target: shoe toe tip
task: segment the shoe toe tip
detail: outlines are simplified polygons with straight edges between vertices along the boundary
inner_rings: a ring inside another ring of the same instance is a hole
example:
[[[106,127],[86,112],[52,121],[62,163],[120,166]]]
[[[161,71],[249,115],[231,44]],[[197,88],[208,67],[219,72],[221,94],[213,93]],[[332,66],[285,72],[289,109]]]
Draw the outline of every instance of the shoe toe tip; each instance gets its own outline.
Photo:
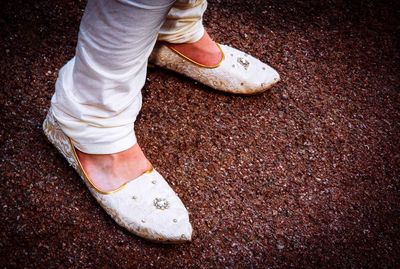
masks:
[[[281,78],[279,74],[276,70],[274,70],[274,74],[273,77],[276,82],[277,82],[281,80]]]
[[[183,243],[190,242],[192,239],[192,227],[190,223],[186,223],[177,228],[172,228],[172,227],[166,230],[165,229],[161,231],[155,231],[150,239],[154,241],[165,243]]]
[[[271,70],[268,77],[266,77],[264,83],[261,84],[266,85],[267,85],[267,88],[269,88],[281,80],[281,78],[279,74],[276,70],[271,68]]]
[[[193,231],[191,223],[187,220],[182,220],[184,221],[181,221],[179,228],[174,228],[172,227],[168,234],[167,238],[172,241],[179,242],[188,242],[192,240],[192,233]]]
[[[183,212],[181,210],[177,212],[164,212],[167,214],[158,213],[143,219],[139,222],[138,221],[132,222],[131,230],[139,231],[139,235],[140,235],[152,241],[163,243],[183,243],[191,241],[193,229],[191,224],[189,218],[187,211]]]

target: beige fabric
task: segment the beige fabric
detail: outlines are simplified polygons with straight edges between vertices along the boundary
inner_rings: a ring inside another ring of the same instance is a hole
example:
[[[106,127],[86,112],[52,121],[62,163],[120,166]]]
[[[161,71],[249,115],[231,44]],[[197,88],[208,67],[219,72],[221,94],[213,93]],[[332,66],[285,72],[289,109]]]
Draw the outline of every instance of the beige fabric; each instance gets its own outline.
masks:
[[[202,22],[202,18],[205,11],[207,7],[207,0],[177,0],[169,12],[166,20],[159,32],[158,40],[167,42],[172,43],[190,43],[198,41],[204,34],[205,31]]]

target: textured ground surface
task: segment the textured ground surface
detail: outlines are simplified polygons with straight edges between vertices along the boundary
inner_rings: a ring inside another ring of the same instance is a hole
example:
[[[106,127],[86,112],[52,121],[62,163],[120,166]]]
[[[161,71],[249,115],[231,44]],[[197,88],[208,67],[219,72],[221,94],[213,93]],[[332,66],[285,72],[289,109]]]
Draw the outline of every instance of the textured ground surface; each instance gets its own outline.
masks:
[[[19,268],[91,267],[236,268],[334,267],[339,268],[392,268],[400,265],[400,195],[399,191],[400,161],[399,24],[399,8],[394,1],[210,1],[205,21],[208,30],[217,41],[237,47],[273,65],[281,74],[283,81],[271,91],[258,96],[238,97],[218,93],[176,74],[156,69],[149,70],[147,84],[143,90],[144,104],[136,129],[140,144],[151,161],[173,186],[189,209],[194,229],[193,243],[183,245],[157,245],[131,235],[117,226],[95,202],[78,176],[46,140],[41,131],[41,124],[48,109],[58,69],[73,56],[79,23],[85,1],[23,1],[1,2],[0,30],[1,40],[0,49],[1,161],[0,266]]]

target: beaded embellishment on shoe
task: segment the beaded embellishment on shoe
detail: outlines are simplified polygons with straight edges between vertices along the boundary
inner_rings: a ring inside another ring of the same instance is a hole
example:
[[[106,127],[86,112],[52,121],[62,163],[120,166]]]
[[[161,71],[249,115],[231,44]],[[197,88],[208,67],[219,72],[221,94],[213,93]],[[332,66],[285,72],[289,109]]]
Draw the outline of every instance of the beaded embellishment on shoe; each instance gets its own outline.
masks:
[[[154,206],[158,209],[159,209],[163,210],[168,208],[169,207],[169,203],[166,199],[162,198],[155,198],[153,202]]]

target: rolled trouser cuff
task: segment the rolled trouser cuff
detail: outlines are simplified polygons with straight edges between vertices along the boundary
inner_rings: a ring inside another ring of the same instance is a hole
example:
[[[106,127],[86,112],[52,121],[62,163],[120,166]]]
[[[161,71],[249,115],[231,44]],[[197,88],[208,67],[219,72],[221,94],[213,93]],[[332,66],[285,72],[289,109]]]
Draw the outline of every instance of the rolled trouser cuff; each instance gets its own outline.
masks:
[[[89,124],[83,121],[78,121],[67,116],[62,111],[58,111],[56,105],[52,105],[49,112],[54,115],[62,130],[71,140],[76,148],[84,153],[93,154],[110,154],[120,152],[128,149],[135,145],[137,142],[136,136],[134,130],[134,125],[133,123],[120,126],[104,127],[100,127]]]
[[[72,140],[76,148],[81,151],[90,154],[110,154],[120,152],[128,149],[135,145],[137,141],[135,134],[133,130],[133,125],[132,127],[132,131],[127,135],[124,137],[119,139],[119,140],[111,142],[104,142],[90,143],[84,144],[77,141]]]
[[[140,92],[115,104],[113,103],[107,106],[100,102],[96,104],[89,104],[76,100],[75,96],[70,91],[66,90],[65,85],[70,85],[70,78],[69,74],[72,66],[73,60],[61,69],[56,85],[56,91],[53,96],[51,102],[51,111],[58,122],[62,130],[72,141],[77,149],[88,154],[110,154],[120,152],[128,149],[133,146],[137,142],[134,130],[134,123],[142,105],[142,96]]]
[[[207,7],[207,0],[182,0],[176,2],[169,12],[166,20],[159,31],[158,40],[176,44],[183,43],[192,43],[197,41],[202,38],[205,32],[202,19],[204,13]]]
[[[185,27],[181,27],[180,30],[175,32],[166,34],[160,33],[158,37],[158,41],[163,41],[174,44],[193,43],[199,40],[204,36],[205,30],[201,21],[195,23],[186,25]]]

